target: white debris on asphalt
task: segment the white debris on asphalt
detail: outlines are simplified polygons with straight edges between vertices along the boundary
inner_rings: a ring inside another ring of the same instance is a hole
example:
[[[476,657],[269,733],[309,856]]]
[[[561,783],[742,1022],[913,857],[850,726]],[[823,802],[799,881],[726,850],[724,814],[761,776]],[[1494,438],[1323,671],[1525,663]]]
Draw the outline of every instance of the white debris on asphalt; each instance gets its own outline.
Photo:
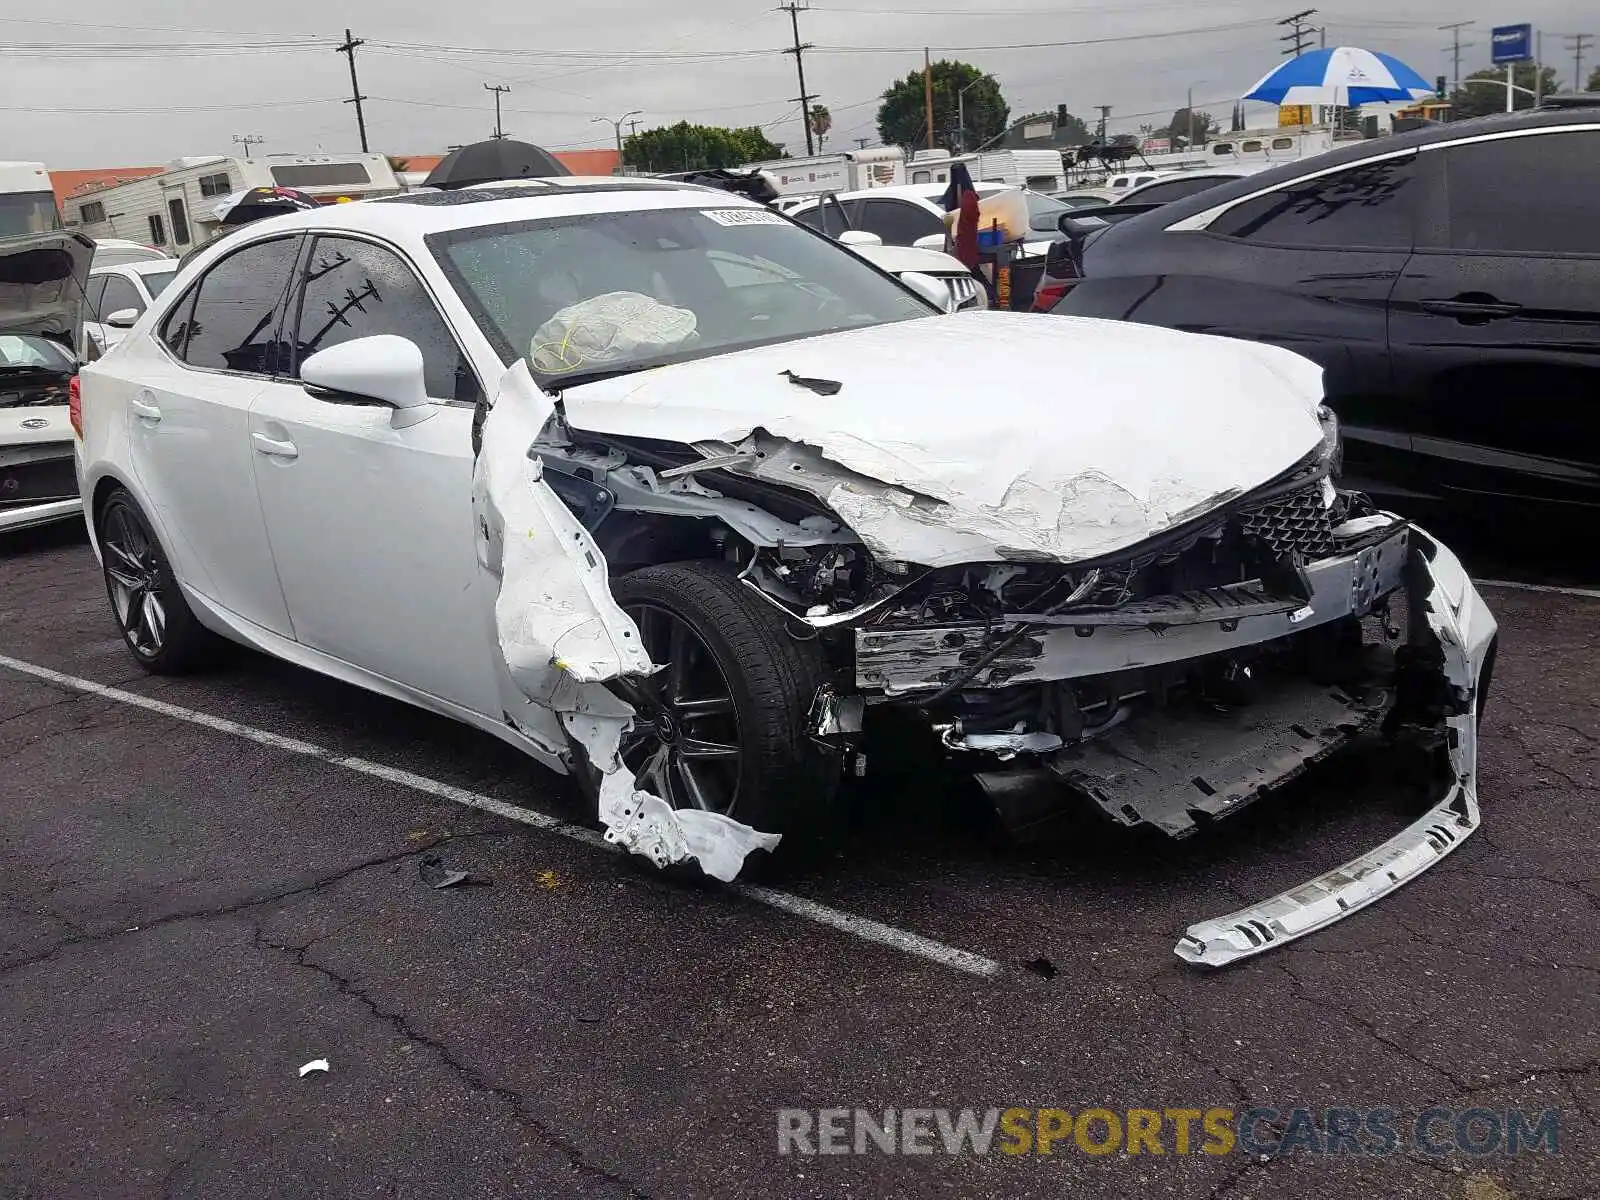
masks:
[[[330,1069],[329,1059],[323,1058],[313,1060],[304,1064],[299,1068],[298,1075],[303,1078],[312,1073],[328,1073]]]

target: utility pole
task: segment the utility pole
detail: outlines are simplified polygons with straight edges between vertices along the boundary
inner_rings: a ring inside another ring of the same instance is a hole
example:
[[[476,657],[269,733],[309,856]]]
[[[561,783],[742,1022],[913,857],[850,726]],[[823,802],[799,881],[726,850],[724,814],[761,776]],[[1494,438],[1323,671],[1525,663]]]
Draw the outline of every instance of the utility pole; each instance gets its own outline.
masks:
[[[854,139],[857,145],[858,149],[863,149],[867,146],[871,139],[867,137],[858,137]]]
[[[780,4],[777,9],[790,13],[794,42],[793,47],[782,51],[795,57],[800,96],[795,101],[800,104],[808,157],[816,154],[811,121],[811,102],[818,98],[807,92],[803,68],[803,52],[814,47],[808,43],[802,43],[798,27],[798,11],[809,10],[809,5],[790,0],[788,4]]]
[[[353,37],[351,30],[347,27],[345,42],[336,48],[337,52],[348,55],[353,97],[345,103],[354,103],[358,124],[358,128],[362,152],[367,153],[369,149],[362,102],[366,97],[361,94],[358,83],[355,56],[355,49],[365,42]]]
[[[931,71],[931,53],[929,48],[925,47],[925,68],[924,73],[925,95],[925,121],[927,129],[926,144],[929,149],[935,148],[934,109],[933,89]]]
[[[637,129],[641,122],[637,119],[631,118],[626,121],[629,128],[629,137],[637,135]]]
[[[492,140],[504,140],[505,136],[503,129],[501,115],[501,96],[511,91],[510,86],[484,83],[484,88],[494,93],[495,111],[495,125]]]
[[[1094,105],[1101,114],[1098,123],[1097,142],[1103,145],[1107,137],[1109,117],[1113,107],[1109,105]]]
[[[235,135],[232,139],[234,143],[243,145],[245,158],[249,161],[251,157],[250,150],[251,145],[261,144],[265,141],[261,137],[249,135]]]
[[[1285,49],[1283,54],[1293,54],[1296,58],[1303,54],[1313,30],[1306,19],[1317,14],[1317,9],[1304,10],[1277,22],[1281,26],[1292,27],[1292,32],[1280,38],[1280,41],[1293,42],[1293,46]]]
[[[1442,31],[1452,32],[1452,45],[1446,52],[1452,54],[1453,70],[1452,80],[1454,92],[1460,92],[1460,73],[1462,50],[1471,48],[1473,44],[1461,42],[1461,30],[1474,24],[1474,21],[1462,21],[1438,27]]]
[[[1585,33],[1580,33],[1570,36],[1565,39],[1566,44],[1572,48],[1574,56],[1574,76],[1573,91],[1583,91],[1585,82],[1582,75],[1582,66],[1586,48],[1593,40],[1593,36]]]

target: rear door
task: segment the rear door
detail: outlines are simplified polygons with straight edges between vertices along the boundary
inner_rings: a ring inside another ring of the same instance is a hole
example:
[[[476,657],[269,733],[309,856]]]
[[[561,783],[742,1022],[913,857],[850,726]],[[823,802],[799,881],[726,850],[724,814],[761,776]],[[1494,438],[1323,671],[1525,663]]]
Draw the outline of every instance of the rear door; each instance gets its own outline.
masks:
[[[294,359],[283,376],[259,392],[249,417],[250,456],[277,569],[298,641],[335,658],[478,713],[499,715],[501,708],[480,599],[472,506],[473,462],[470,424],[482,386],[427,288],[407,260],[391,247],[344,236],[319,235],[309,248],[290,307]],[[383,404],[313,396],[298,381],[299,364],[319,350],[378,333],[406,337],[422,350],[434,415],[418,424],[395,428],[395,410]]]
[[[291,235],[252,243],[215,262],[163,319],[155,340],[141,339],[104,363],[105,372],[119,378],[127,399],[131,463],[144,494],[154,506],[179,578],[198,592],[250,622],[286,637],[293,635],[273,564],[253,482],[248,420],[250,404],[286,360],[278,329],[301,238]]]
[[[1413,444],[1422,477],[1442,496],[1514,498],[1568,505],[1600,505],[1600,151],[1600,129],[1535,129],[1447,144],[1426,152],[1435,188],[1437,220],[1407,267],[1392,298],[1391,341],[1396,382],[1413,414]]]

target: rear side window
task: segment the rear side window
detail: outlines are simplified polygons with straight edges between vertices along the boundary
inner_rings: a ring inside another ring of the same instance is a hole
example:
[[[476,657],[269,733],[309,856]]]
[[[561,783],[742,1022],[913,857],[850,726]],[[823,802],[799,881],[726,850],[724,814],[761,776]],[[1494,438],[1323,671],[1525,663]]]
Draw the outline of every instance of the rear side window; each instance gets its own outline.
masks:
[[[98,320],[100,315],[104,311],[101,302],[106,282],[106,276],[92,276],[88,281],[85,291],[85,301],[92,320]]]
[[[1211,222],[1209,229],[1214,234],[1253,241],[1296,246],[1335,248],[1357,247],[1410,248],[1413,240],[1413,212],[1417,190],[1415,157],[1362,164],[1334,174],[1291,184],[1231,208]]]
[[[837,238],[846,228],[839,207],[830,201],[794,215],[793,219],[797,222],[824,233],[831,237]]]
[[[196,367],[260,374],[276,374],[287,366],[287,348],[278,339],[279,318],[299,247],[299,237],[288,237],[247,246],[214,265],[195,286],[192,313],[187,296],[167,318],[161,338],[183,360]]]
[[[482,394],[478,381],[433,300],[408,263],[390,250],[360,240],[319,236],[308,259],[298,310],[294,372],[309,355],[347,341],[380,334],[400,335],[417,345],[423,356],[428,396],[435,399],[475,402]]]
[[[1600,131],[1568,131],[1461,145],[1443,150],[1447,184],[1450,247],[1461,250],[1563,254],[1600,254],[1600,221],[1596,221],[1595,202],[1600,193]]]

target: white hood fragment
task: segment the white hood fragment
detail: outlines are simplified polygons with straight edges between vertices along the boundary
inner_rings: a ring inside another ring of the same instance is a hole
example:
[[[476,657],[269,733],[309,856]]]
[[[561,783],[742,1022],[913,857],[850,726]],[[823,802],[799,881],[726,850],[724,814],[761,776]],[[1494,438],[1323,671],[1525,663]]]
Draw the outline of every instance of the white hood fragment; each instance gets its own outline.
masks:
[[[617,746],[636,718],[632,708],[602,685],[607,680],[657,671],[644,649],[637,627],[611,597],[605,559],[587,531],[541,481],[541,461],[527,454],[551,412],[551,404],[521,362],[503,376],[496,401],[485,422],[472,485],[480,565],[497,586],[493,623],[511,680],[533,701],[556,711],[565,730],[600,774],[599,813],[608,840],[664,866],[694,860],[707,875],[725,882],[734,880],[751,850],[776,848],[780,835],[763,833],[717,813],[673,809],[657,796],[639,788],[620,760]]]
[[[849,331],[692,361],[575,388],[565,393],[568,419],[578,429],[683,442],[739,444],[757,430],[810,447],[860,481],[837,481],[825,499],[876,554],[930,565],[1020,557],[1075,561],[1132,546],[1278,476],[1314,450],[1323,435],[1316,413],[1322,398],[1320,367],[1282,348],[1106,321],[997,312],[973,312]],[[789,383],[783,372],[840,381],[839,394],[823,397]]]

